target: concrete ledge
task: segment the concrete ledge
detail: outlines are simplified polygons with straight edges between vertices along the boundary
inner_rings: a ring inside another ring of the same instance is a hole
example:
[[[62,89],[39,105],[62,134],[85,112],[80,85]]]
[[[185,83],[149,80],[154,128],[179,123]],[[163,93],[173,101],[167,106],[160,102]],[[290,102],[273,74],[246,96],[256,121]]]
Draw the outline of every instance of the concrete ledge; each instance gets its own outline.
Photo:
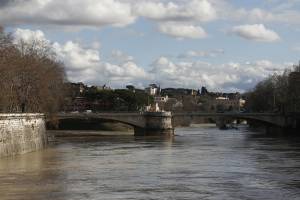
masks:
[[[44,120],[45,116],[46,115],[39,113],[0,113],[0,120],[7,119],[11,119],[15,118],[19,119],[24,118],[28,119],[43,118]]]

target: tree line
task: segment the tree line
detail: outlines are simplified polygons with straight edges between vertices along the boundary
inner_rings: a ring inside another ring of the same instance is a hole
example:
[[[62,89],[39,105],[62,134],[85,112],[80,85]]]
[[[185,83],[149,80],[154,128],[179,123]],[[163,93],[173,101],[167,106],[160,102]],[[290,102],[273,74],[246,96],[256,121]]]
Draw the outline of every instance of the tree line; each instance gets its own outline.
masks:
[[[245,94],[246,98],[246,110],[253,112],[276,112],[287,113],[300,112],[300,62],[299,65],[294,65],[292,69],[287,69],[281,74],[274,74],[270,76],[256,85],[255,88]]]
[[[87,104],[84,109],[95,111],[93,112],[102,111],[140,111],[144,109],[144,107],[148,105],[153,102],[153,97],[148,94],[143,90],[135,89],[134,91],[127,89],[104,90],[98,90],[93,87],[90,87],[82,94],[80,96],[84,97]],[[76,102],[76,97],[75,100]]]
[[[64,84],[66,80],[64,66],[58,59],[50,45],[46,42],[32,38],[30,41],[16,40],[11,33],[6,33],[2,27],[0,27],[0,112],[12,113],[19,112],[31,112],[54,113],[59,110],[64,98]]]

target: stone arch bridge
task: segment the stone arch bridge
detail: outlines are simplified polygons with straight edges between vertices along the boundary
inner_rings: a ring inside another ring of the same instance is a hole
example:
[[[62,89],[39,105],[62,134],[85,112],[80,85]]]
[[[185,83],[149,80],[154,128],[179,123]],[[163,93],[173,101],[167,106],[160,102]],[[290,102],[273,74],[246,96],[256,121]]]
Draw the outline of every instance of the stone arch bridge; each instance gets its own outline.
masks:
[[[296,119],[294,116],[275,114],[277,113],[212,113],[190,112],[181,113],[161,112],[119,112],[115,113],[59,113],[57,116],[58,120],[69,119],[102,119],[115,121],[130,125],[134,127],[135,135],[172,135],[176,126],[182,126],[185,122],[192,123],[197,123],[200,119],[207,118],[213,118],[216,122],[217,126],[221,127],[227,122],[231,120],[236,119],[253,120],[261,122],[267,125],[282,127],[291,127],[298,126],[299,118]]]

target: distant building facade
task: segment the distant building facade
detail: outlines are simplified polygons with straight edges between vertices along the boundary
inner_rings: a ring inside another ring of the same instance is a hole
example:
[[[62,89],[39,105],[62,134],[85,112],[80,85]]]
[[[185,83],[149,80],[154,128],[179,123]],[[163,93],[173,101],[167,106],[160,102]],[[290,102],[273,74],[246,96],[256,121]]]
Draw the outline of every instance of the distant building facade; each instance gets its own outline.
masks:
[[[211,105],[214,110],[218,112],[219,111],[239,111],[243,108],[245,104],[245,100],[238,97],[231,99],[227,97],[221,97],[223,96],[219,97],[218,97],[213,100]]]
[[[159,95],[160,93],[160,87],[155,84],[150,84],[149,87],[145,88],[145,92],[150,95],[153,96]]]

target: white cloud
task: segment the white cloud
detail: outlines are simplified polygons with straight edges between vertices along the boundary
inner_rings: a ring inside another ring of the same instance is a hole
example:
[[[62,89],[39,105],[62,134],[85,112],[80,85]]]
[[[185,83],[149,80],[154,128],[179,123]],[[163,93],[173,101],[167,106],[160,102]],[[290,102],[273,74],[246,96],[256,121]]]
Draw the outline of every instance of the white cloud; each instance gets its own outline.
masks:
[[[21,29],[17,28],[14,33],[14,36],[16,40],[20,40],[21,39],[26,42],[30,42],[34,40],[41,40],[46,41],[45,36],[43,32],[39,30],[35,31],[32,31],[28,29]]]
[[[54,25],[81,27],[101,27],[105,25],[120,26],[125,26],[134,22],[136,17],[132,14],[131,5],[128,3],[115,0],[100,0],[102,1],[94,0],[66,0],[62,1],[58,0],[27,0],[25,1],[14,1],[5,5],[0,8],[0,24],[8,25],[31,24]]]
[[[70,30],[77,31],[83,28],[97,28],[105,26],[113,26],[122,27],[134,23],[140,16],[154,21],[158,23],[179,23],[186,28],[188,27],[198,29],[198,35],[200,35],[200,29],[205,32],[201,26],[205,23],[220,19],[228,21],[237,21],[249,24],[256,24],[265,23],[263,24],[277,23],[285,25],[299,25],[300,23],[299,1],[295,0],[282,1],[278,0],[270,0],[266,9],[257,7],[249,9],[243,8],[239,8],[227,1],[221,0],[124,0],[66,0],[62,1],[58,0],[0,0],[0,24],[5,26],[24,25],[63,26],[64,30]],[[160,24],[159,30],[162,29]]]
[[[206,62],[192,61],[194,62],[174,62],[166,57],[160,57],[151,65],[151,69],[147,70],[139,66],[132,59],[126,59],[122,62],[115,64],[101,59],[99,49],[95,49],[82,46],[81,44],[73,41],[69,41],[65,43],[51,43],[46,38],[42,31],[34,31],[21,29],[17,29],[15,35],[19,38],[32,38],[37,36],[40,39],[48,42],[54,49],[59,59],[65,63],[67,75],[70,80],[74,82],[83,82],[87,84],[91,84],[98,85],[107,84],[113,87],[122,88],[127,84],[133,84],[141,87],[153,82],[159,83],[164,87],[184,87],[197,89],[204,85],[211,90],[220,91],[243,91],[253,87],[256,83],[274,72],[281,73],[285,67],[292,65],[290,64],[275,64],[268,60],[261,60],[254,62],[247,62],[243,63],[231,62],[223,64],[213,64]],[[116,49],[115,54],[119,56],[126,56],[126,54]]]
[[[293,9],[293,6],[283,6],[283,4],[280,5],[282,6],[272,6],[268,10],[260,8],[247,9],[243,8],[235,8],[232,6],[227,6],[223,12],[224,17],[228,20],[232,20],[245,22],[252,23],[274,23],[288,25],[299,25],[300,23],[300,14],[299,10],[295,9]]]
[[[170,1],[164,4],[163,1],[140,1],[134,4],[133,9],[137,15],[159,22],[158,29],[160,32],[179,39],[188,38],[193,39],[204,38],[208,35],[203,28],[198,24],[215,20],[218,16],[215,7],[212,3],[214,1],[202,0],[193,0],[189,1]]]
[[[161,57],[153,63],[151,72],[155,77],[155,81],[159,83],[164,87],[183,87],[194,88],[196,89],[202,86],[207,86],[210,90],[221,91],[244,91],[251,88],[259,81],[274,73],[274,72],[281,73],[287,65],[283,64],[276,64],[266,60],[262,60],[254,62],[249,62],[241,63],[231,62],[217,65],[205,62],[181,62],[175,63],[165,57]]]
[[[278,34],[275,31],[265,28],[266,27],[262,24],[254,24],[252,25],[246,25],[236,26],[232,28],[231,32],[243,38],[250,40],[258,41],[263,42],[274,42],[280,40],[280,38]]]
[[[132,61],[135,59],[131,56],[130,56],[119,50],[113,50],[111,53],[111,62],[116,63],[122,63]]]
[[[87,68],[93,68],[100,62],[100,58],[98,50],[90,49],[86,49],[82,47],[79,43],[76,43],[72,41],[69,41],[64,44],[54,43],[53,46],[55,51],[59,57],[60,59],[64,61],[69,70],[75,71],[79,70],[83,70]]]
[[[99,50],[90,49],[86,49],[81,46],[77,43],[72,43],[74,42],[70,41],[64,44],[60,44],[56,43],[56,51],[60,58],[65,62],[68,76],[70,80],[76,82],[80,81],[91,84],[102,84],[107,83],[115,87],[124,87],[128,83],[138,83],[142,80],[147,80],[149,76],[145,70],[132,61],[128,60],[121,63],[115,64],[102,60],[101,59]]]
[[[64,30],[80,31],[83,28],[99,28],[105,26],[115,26],[119,27],[126,26],[135,22],[138,17],[144,17],[160,23],[159,28],[160,31],[171,36],[183,38],[204,38],[207,34],[199,24],[217,19],[217,14],[216,5],[210,0],[199,0],[169,1],[167,2],[159,0],[150,1],[146,0],[137,1],[133,0],[80,0],[67,0],[63,1],[55,0],[28,0],[24,1],[14,1],[0,5],[0,24],[5,25],[42,25],[63,26]],[[182,28],[184,32],[181,35],[178,29]]]
[[[274,21],[275,19],[275,17],[273,13],[266,10],[264,10],[260,8],[254,8],[250,10],[246,10],[245,8],[241,8],[234,11],[233,12],[233,8],[229,10],[228,9],[228,13],[229,17],[235,20],[242,21],[247,21],[252,23],[261,22],[267,22]]]
[[[202,51],[198,51],[192,50],[188,51],[185,53],[178,55],[177,58],[184,58],[201,57],[217,57],[219,55],[224,54],[224,50],[222,49],[214,49],[216,50]]]
[[[213,20],[217,18],[217,13],[214,7],[209,0],[192,0],[190,1],[181,1],[181,3],[171,1],[165,4],[159,1],[140,1],[135,4],[134,9],[137,15],[141,16],[155,20],[164,21],[188,21],[207,22]]]
[[[159,26],[159,31],[170,36],[175,37],[179,39],[187,38],[194,39],[198,39],[207,37],[207,34],[203,28],[199,26],[189,25],[178,23],[161,23]]]
[[[23,43],[31,43],[35,45],[35,47],[33,47],[40,50],[43,52],[47,51],[47,47],[50,46],[51,46],[51,42],[45,38],[45,37],[44,33],[40,30],[33,31],[28,29],[23,29],[17,28],[13,33],[13,43],[19,48],[23,51],[27,49],[28,50],[30,50],[30,48],[28,49],[26,48],[24,49]]]
[[[58,0],[18,0],[0,4],[0,24],[7,25],[33,24],[42,25],[56,25],[76,27],[101,27],[106,25],[119,26],[125,26],[134,22],[140,16],[159,21],[181,21],[206,22],[211,21],[217,18],[217,13],[213,4],[208,0],[176,1],[170,1],[167,3],[163,3],[163,1],[149,1],[143,0],[139,1],[133,0],[77,0],[66,0],[62,1]]]
[[[121,63],[117,64],[113,64],[105,61],[100,58],[100,52],[98,49],[88,48],[83,47],[81,44],[73,41],[69,41],[63,44],[57,42],[51,43],[45,37],[44,33],[41,30],[33,31],[26,29],[17,29],[14,35],[19,39],[35,38],[37,35],[37,39],[49,42],[49,43],[53,48],[59,60],[63,61],[66,67],[66,72],[68,77],[70,81],[77,82],[84,82],[87,84],[91,84],[100,85],[106,83],[114,87],[124,87],[127,83],[138,84],[147,80],[152,76],[146,72],[146,71],[131,60],[125,60]]]
[[[96,49],[100,49],[101,45],[102,44],[98,41],[93,41],[91,44],[91,48]]]
[[[295,46],[291,48],[293,51],[300,52],[300,45],[296,46]]]

